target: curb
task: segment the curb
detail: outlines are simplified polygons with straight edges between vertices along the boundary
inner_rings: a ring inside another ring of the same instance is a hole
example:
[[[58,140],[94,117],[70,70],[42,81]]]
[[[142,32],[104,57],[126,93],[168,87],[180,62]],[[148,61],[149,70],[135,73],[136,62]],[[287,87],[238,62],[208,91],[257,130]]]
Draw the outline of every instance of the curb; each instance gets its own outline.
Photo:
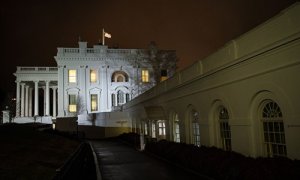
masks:
[[[102,178],[99,165],[98,162],[97,156],[95,152],[91,142],[89,140],[89,144],[91,148],[93,153],[94,161],[95,165],[96,173],[97,180],[102,180]]]

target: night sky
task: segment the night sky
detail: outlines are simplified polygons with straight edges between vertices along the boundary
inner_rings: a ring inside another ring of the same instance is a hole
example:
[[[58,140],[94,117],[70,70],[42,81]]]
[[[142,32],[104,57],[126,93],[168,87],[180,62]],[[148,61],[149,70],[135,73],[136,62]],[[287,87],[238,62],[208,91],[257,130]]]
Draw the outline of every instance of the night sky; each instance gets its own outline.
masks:
[[[84,0],[16,0],[12,1],[1,2],[1,74],[2,80],[0,89],[14,92],[15,79],[12,73],[16,72],[16,66],[56,66],[54,58],[58,47],[77,47],[78,37],[88,42],[89,47],[95,45],[101,37],[102,28],[112,34],[112,39],[107,39],[106,44],[110,46],[119,46],[119,48],[146,48],[150,41],[155,41],[160,49],[171,49],[177,51],[179,69],[183,69],[194,62],[203,58],[221,47],[230,40],[239,36],[273,16],[298,0]]]

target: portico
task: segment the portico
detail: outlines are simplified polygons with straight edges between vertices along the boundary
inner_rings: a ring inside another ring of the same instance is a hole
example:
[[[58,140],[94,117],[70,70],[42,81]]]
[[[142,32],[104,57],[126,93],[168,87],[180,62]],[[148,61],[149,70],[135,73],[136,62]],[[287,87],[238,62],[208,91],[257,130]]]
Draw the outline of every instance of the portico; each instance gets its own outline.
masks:
[[[34,116],[36,120],[37,117],[49,117],[56,118],[57,114],[57,67],[17,67],[17,71],[14,75],[16,76],[16,118],[20,118],[29,120],[32,119],[32,121]],[[44,100],[43,104],[40,103],[39,96],[44,95]],[[40,108],[43,106],[44,112],[40,112]],[[50,94],[52,94],[52,103],[50,101]],[[43,88],[43,94],[38,92]],[[50,105],[52,104],[52,113],[50,110]]]

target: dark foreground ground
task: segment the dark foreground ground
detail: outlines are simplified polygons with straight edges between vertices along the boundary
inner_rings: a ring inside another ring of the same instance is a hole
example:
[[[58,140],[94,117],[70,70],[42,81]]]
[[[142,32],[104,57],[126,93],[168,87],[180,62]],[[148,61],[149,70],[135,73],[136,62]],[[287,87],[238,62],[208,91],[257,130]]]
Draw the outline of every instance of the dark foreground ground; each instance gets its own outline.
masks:
[[[191,180],[196,179],[201,180],[208,179],[208,178],[198,175],[192,173],[165,162],[156,158],[151,155],[138,151],[131,147],[115,139],[110,140],[93,141],[91,142],[96,153],[98,158],[98,161],[103,180],[163,180],[180,180],[184,179]]]
[[[0,179],[52,179],[55,174],[56,169],[62,166],[66,160],[76,149],[79,146],[80,142],[72,139],[56,135],[52,133],[41,132],[39,129],[48,127],[41,124],[27,124],[23,125],[15,124],[5,124],[0,126]]]

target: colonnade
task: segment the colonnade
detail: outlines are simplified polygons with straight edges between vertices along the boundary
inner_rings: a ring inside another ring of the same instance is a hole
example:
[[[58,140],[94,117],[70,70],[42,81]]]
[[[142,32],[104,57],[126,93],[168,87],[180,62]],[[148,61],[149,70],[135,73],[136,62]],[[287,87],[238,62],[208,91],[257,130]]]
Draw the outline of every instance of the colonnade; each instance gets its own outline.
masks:
[[[50,81],[34,81],[34,87],[31,86],[30,83],[23,82],[19,81],[16,81],[16,117],[26,117],[39,116],[39,94],[38,92],[39,88],[43,88],[44,92],[44,109],[43,116],[51,116],[50,113]],[[51,87],[53,94],[53,110],[52,117],[56,117],[57,115],[56,109],[57,105],[56,96],[57,98],[56,92],[57,94],[57,86],[53,86]],[[45,86],[43,86],[39,87],[39,82],[45,82]],[[34,114],[32,114],[32,109],[32,105],[34,104]],[[33,103],[32,98],[33,100],[33,89],[34,91],[34,103]]]

